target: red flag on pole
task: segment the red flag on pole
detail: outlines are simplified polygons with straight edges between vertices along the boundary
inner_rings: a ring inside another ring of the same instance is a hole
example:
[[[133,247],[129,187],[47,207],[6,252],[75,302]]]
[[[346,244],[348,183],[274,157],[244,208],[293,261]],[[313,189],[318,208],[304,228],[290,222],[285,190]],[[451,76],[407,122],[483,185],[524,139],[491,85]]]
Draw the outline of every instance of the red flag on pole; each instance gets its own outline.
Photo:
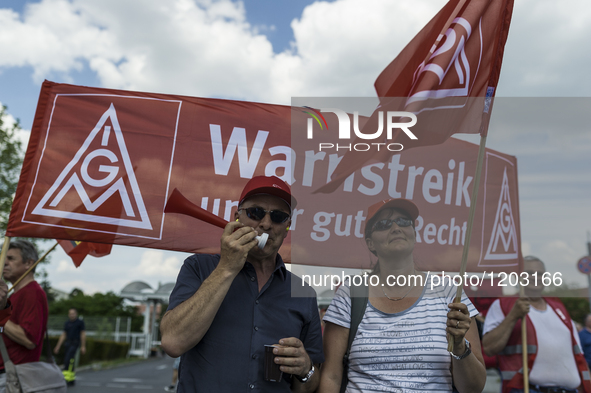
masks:
[[[411,128],[412,136],[400,129],[394,130],[388,143],[397,142],[408,148],[440,144],[456,133],[479,133],[486,136],[492,103],[499,77],[505,43],[507,38],[514,0],[450,0],[381,73],[375,83],[376,92],[380,98],[380,105],[363,128],[363,134],[369,134],[379,128],[378,123],[384,111],[403,111],[415,113],[417,120]],[[371,160],[385,162],[393,153],[383,148],[379,153],[354,151],[347,152],[335,170],[332,182],[321,188],[320,192],[332,192],[352,173]],[[402,122],[409,122],[402,117]]]
[[[108,244],[85,242],[70,240],[58,240],[58,243],[71,258],[76,267],[79,267],[87,255],[90,255],[96,257],[101,257],[109,255],[112,248],[112,244]]]

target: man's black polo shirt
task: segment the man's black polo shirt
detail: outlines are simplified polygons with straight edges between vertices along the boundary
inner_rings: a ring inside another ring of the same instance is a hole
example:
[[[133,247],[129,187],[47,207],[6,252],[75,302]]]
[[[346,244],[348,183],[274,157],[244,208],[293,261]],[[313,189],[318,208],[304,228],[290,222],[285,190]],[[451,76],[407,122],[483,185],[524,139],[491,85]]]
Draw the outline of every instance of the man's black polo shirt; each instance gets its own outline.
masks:
[[[76,346],[80,345],[80,336],[82,331],[85,331],[85,325],[83,320],[77,318],[73,321],[69,320],[69,319],[65,322],[64,326],[64,330],[66,333],[66,341],[65,345],[71,345]]]
[[[291,285],[302,287],[301,279],[287,271],[279,255],[275,270],[259,294],[256,274],[253,266],[248,261],[234,280],[209,329],[200,342],[181,357],[178,392],[182,393],[195,392],[290,392],[290,375],[284,374],[282,382],[266,382],[263,375],[264,345],[278,343],[281,338],[296,337],[302,341],[313,363],[322,363],[324,359],[322,348],[322,337],[315,291],[310,287],[305,288],[309,297],[291,297]],[[174,289],[170,297],[169,310],[174,308],[194,294],[202,283],[219,264],[220,255],[193,255],[186,260],[180,272]]]

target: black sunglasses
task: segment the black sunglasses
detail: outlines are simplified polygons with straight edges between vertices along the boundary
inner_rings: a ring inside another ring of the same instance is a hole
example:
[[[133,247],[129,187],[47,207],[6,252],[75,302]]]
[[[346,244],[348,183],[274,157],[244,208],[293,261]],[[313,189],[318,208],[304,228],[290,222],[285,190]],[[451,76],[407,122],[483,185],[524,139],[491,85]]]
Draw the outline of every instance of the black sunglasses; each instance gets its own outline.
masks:
[[[290,214],[283,211],[277,210],[266,210],[260,207],[251,207],[247,208],[242,208],[237,211],[245,210],[247,217],[253,220],[259,221],[263,219],[268,212],[273,223],[280,224],[285,222],[290,218]]]
[[[413,225],[413,220],[403,217],[398,217],[394,219],[383,219],[376,222],[372,227],[372,231],[381,231],[389,229],[392,227],[393,223],[396,223],[400,227],[407,227]]]

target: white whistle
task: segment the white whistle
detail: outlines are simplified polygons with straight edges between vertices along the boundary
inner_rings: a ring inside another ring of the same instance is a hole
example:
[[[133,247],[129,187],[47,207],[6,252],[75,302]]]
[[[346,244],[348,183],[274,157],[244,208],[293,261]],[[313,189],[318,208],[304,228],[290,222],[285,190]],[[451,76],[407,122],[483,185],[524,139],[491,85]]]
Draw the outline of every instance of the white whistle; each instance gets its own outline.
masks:
[[[255,237],[255,238],[258,242],[258,247],[262,250],[265,246],[269,236],[268,233],[263,233],[262,235],[258,236]]]

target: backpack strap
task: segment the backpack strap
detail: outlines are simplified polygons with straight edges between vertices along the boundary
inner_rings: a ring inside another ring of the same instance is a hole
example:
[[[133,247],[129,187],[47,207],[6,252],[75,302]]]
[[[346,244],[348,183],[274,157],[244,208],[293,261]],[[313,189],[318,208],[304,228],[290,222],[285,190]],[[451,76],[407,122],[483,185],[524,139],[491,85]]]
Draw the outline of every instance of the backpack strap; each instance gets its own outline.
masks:
[[[366,310],[369,294],[369,288],[364,285],[358,286],[352,284],[350,288],[351,308],[351,323],[349,331],[347,350],[343,358],[343,372],[340,392],[344,393],[348,383],[348,377],[349,357],[352,343],[356,335],[360,323]]]
[[[46,353],[47,363],[53,363],[57,364],[53,355],[51,352],[50,346],[50,342],[48,334],[48,330],[46,326],[45,339],[45,343],[42,343],[42,345],[45,345],[46,343]]]

